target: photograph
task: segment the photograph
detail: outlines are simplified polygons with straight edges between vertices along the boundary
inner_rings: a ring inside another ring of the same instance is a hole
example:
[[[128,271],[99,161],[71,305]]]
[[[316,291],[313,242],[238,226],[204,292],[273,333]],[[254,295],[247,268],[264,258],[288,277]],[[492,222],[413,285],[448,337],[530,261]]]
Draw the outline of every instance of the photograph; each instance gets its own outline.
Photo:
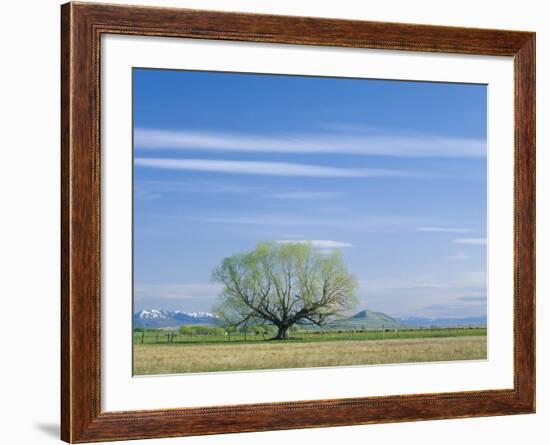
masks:
[[[378,11],[290,8],[277,5],[255,9],[210,5],[160,5],[69,2],[56,15],[55,48],[60,57],[49,57],[47,51],[28,51],[34,64],[54,74],[60,88],[43,88],[34,96],[52,95],[56,103],[37,113],[19,98],[27,118],[15,138],[38,150],[10,165],[55,173],[57,199],[32,200],[45,189],[46,181],[24,181],[18,173],[5,190],[27,187],[29,194],[5,220],[25,228],[25,221],[42,225],[41,206],[57,213],[59,274],[51,273],[52,255],[38,262],[40,275],[15,280],[24,292],[28,282],[43,288],[46,279],[54,279],[60,295],[54,309],[30,311],[57,323],[58,352],[39,347],[16,370],[35,374],[41,356],[53,357],[58,375],[40,389],[56,393],[57,410],[43,402],[43,411],[58,417],[57,433],[67,444],[196,436],[267,437],[308,429],[324,432],[312,442],[351,442],[337,437],[346,427],[390,443],[411,439],[411,428],[436,442],[475,443],[481,428],[516,442],[524,428],[495,428],[495,422],[533,424],[538,400],[536,338],[537,254],[550,249],[536,248],[536,127],[536,84],[543,27],[536,7],[532,20],[519,20],[517,8],[463,8],[466,15],[433,14],[434,7],[396,8],[381,3]],[[35,257],[7,231],[24,266]],[[48,134],[59,138],[60,160],[44,149]],[[472,423],[472,428],[451,428],[443,419]],[[15,436],[28,431],[28,426],[16,425]],[[21,72],[36,73],[23,59]],[[34,38],[29,48],[48,40]],[[26,240],[38,232],[24,229]],[[27,144],[27,135],[43,142]],[[56,242],[44,232],[43,243]]]
[[[140,68],[133,67],[133,374],[139,376],[171,374],[487,360],[487,85],[483,84]]]

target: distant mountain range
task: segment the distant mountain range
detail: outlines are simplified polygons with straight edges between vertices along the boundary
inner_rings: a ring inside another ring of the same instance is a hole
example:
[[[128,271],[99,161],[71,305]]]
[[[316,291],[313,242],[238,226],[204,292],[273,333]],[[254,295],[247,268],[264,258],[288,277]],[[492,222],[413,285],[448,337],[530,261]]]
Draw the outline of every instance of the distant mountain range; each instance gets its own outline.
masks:
[[[479,316],[477,317],[449,318],[438,318],[408,317],[399,319],[400,323],[405,326],[416,327],[465,327],[463,326],[483,327],[487,325],[487,316]]]
[[[367,310],[363,310],[352,316],[330,322],[326,327],[334,329],[379,329],[384,328],[388,329],[405,328],[453,327],[474,326],[486,326],[487,320],[486,316],[476,317],[452,318],[429,318],[419,317],[393,318],[384,313]],[[178,327],[182,325],[216,325],[221,323],[220,319],[212,313],[206,312],[189,312],[152,309],[144,309],[134,314],[134,327],[157,328]]]
[[[383,313],[369,310],[363,310],[350,317],[337,320],[334,320],[326,326],[333,329],[379,329],[384,328],[388,329],[407,328],[424,328],[437,327],[441,328],[474,326],[475,327],[486,326],[487,320],[485,316],[481,317],[447,318],[426,318],[420,317],[394,318]]]
[[[153,309],[143,309],[134,315],[134,327],[158,328],[169,327],[178,327],[182,325],[214,325],[219,323],[219,318],[213,314],[208,312],[193,312],[173,311]]]

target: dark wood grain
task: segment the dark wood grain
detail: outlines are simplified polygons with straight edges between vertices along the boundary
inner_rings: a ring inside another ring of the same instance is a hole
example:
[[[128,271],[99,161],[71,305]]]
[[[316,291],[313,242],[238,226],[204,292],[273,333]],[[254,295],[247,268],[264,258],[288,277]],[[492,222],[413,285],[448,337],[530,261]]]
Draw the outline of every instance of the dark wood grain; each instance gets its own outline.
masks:
[[[70,17],[68,13],[62,13],[61,18],[61,129],[60,137],[61,143],[61,256],[61,280],[60,284],[61,294],[61,401],[61,436],[66,440],[70,440],[71,410],[70,399],[71,395],[70,374],[71,355],[70,342],[71,335],[70,328],[70,283],[71,277],[70,270],[70,245],[69,241],[70,227],[70,177],[69,173],[71,141],[70,136],[70,104],[71,88],[69,75],[71,46],[69,37]]]
[[[82,442],[301,428],[448,418],[531,413],[535,411],[535,34],[527,32],[477,29],[281,16],[275,16],[177,9],[70,3],[62,6],[61,35],[61,121],[61,202],[61,270],[61,436],[66,442]],[[348,47],[513,56],[515,68],[515,145],[514,358],[514,389],[504,390],[325,400],[188,409],[121,412],[101,412],[100,391],[100,149],[99,141],[100,85],[99,73],[100,36],[107,33]]]

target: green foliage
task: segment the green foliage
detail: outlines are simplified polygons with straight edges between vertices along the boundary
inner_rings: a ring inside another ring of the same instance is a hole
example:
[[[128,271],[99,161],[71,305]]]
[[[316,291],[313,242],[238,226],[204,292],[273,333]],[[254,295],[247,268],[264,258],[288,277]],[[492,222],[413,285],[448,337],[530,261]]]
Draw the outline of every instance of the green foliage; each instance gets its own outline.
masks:
[[[321,326],[330,320],[353,308],[357,303],[356,289],[357,285],[355,278],[350,274],[338,250],[324,255],[310,243],[284,243],[266,242],[259,244],[253,251],[234,255],[223,259],[221,264],[213,273],[213,279],[224,284],[219,303],[215,309],[216,314],[222,319],[226,329],[231,326],[240,328],[258,324],[270,324],[278,328],[277,338],[285,338],[290,327],[296,324],[313,324]]]
[[[182,325],[179,329],[179,334],[184,335],[188,335],[195,336],[193,335],[212,336],[223,336],[225,332],[223,328],[219,327],[215,327],[202,325]]]

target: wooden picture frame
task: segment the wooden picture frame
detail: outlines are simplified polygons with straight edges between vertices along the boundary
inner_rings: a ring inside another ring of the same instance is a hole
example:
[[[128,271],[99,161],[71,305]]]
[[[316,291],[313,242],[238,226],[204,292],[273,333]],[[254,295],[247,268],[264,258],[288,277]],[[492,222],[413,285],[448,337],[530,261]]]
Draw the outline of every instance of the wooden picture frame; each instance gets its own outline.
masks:
[[[334,426],[435,419],[531,413],[535,412],[535,33],[524,32],[282,16],[82,3],[68,3],[61,7],[61,149],[61,197],[62,201],[61,288],[61,438],[70,443]],[[117,34],[311,45],[506,56],[514,57],[515,90],[514,339],[514,389],[322,400],[125,412],[102,412],[100,401],[100,337],[100,199],[100,39],[103,34]]]

